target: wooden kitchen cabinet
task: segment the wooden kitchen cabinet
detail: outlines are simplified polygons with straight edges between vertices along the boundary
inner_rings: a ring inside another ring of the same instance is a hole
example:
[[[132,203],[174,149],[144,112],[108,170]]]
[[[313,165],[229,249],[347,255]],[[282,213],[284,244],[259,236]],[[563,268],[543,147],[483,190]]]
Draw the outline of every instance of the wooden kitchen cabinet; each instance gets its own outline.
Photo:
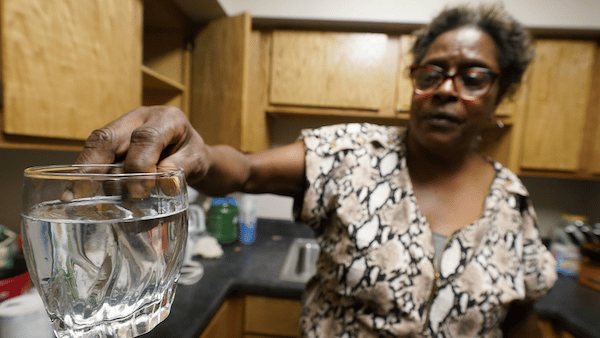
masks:
[[[250,295],[245,296],[244,317],[244,334],[264,335],[272,337],[299,337],[299,320],[301,309],[300,301],[291,299],[287,299]]]
[[[192,92],[191,123],[202,136],[207,144],[226,144],[244,152],[253,152],[267,149],[269,145],[269,133],[265,108],[269,59],[270,55],[270,37],[260,32],[251,30],[251,19],[248,13],[234,17],[220,18],[211,22],[197,34],[194,40],[195,48],[193,52]]]
[[[588,40],[557,39],[536,39],[536,57],[526,73],[520,89],[513,98],[502,103],[496,112],[502,121],[511,121],[492,143],[483,144],[484,151],[518,174],[532,176],[547,176],[565,178],[598,179],[600,174],[600,100],[598,96],[600,92],[600,59],[596,42]]]
[[[543,338],[575,338],[570,333],[554,325],[548,320],[538,320],[538,324]]]
[[[178,107],[189,116],[191,71],[191,29],[192,23],[170,0],[144,0],[144,18],[142,76],[142,104],[146,106],[157,105],[166,105]]]
[[[352,121],[383,122],[389,124],[402,124],[403,120],[398,118],[398,110],[405,110],[410,103],[410,91],[406,86],[412,87],[406,71],[400,71],[398,66],[407,64],[407,51],[401,53],[400,48],[409,46],[410,36],[390,35],[379,33],[362,33],[253,29],[250,14],[243,14],[236,17],[222,18],[212,21],[198,33],[194,40],[192,82],[191,109],[190,120],[208,144],[227,144],[244,152],[254,152],[267,149],[270,145],[269,116],[280,118],[297,118],[326,117],[347,118]]]
[[[0,146],[31,147],[47,147],[50,143],[60,147],[77,147],[93,130],[141,104],[141,80],[139,68],[142,54],[142,2],[138,0],[65,0],[47,1],[25,0],[2,0],[1,7],[3,105],[2,110],[2,134]]]
[[[268,337],[273,338],[288,338],[299,337],[299,318],[301,309],[300,300],[252,295],[237,295],[227,299],[211,320],[199,338],[233,338],[237,337],[252,338]]]
[[[224,302],[208,324],[199,338],[241,338],[243,333],[242,322],[244,299],[241,297],[231,297]]]
[[[407,70],[412,62],[410,50],[415,37],[409,34],[310,31],[252,28],[252,19],[247,13],[236,17],[222,18],[212,21],[198,33],[194,40],[191,106],[190,120],[208,144],[227,144],[244,152],[257,152],[270,147],[269,121],[271,117],[300,119],[331,118],[348,122],[368,122],[392,125],[407,125],[413,87]],[[509,152],[504,150],[506,141],[501,146],[485,144],[486,152],[503,162]],[[500,115],[507,127],[511,125],[511,101]]]
[[[588,117],[586,123],[588,127],[586,130],[586,136],[589,138],[584,138],[584,146],[587,145],[581,157],[584,164],[589,170],[591,174],[600,177],[600,47],[596,49],[596,56],[593,75],[592,73],[592,88],[590,94],[588,110]],[[587,158],[588,162],[584,162]]]
[[[194,68],[192,74],[192,104],[190,120],[195,129],[200,133],[207,144],[228,144],[240,150],[245,150],[245,145],[241,143],[246,131],[244,122],[246,118],[248,93],[249,41],[251,23],[248,13],[239,16],[230,18],[220,18],[209,23],[194,39],[195,48],[193,52]]]
[[[310,31],[274,30],[272,40],[272,66],[269,102],[274,105],[280,105],[367,110],[393,114],[395,86],[399,56],[399,41],[382,33],[357,33]]]
[[[546,170],[575,172],[580,169],[580,158],[586,132],[586,123],[596,48],[596,43],[589,41],[540,40],[536,41],[536,59],[532,65],[527,102],[527,109],[523,123],[522,149],[519,164],[522,169]]]
[[[397,125],[406,124],[412,93],[412,83],[409,77],[408,68],[413,61],[409,50],[415,37],[409,34],[400,34],[352,32],[279,30],[273,30],[271,75],[269,86],[269,103],[266,109],[270,114],[281,117],[330,117],[346,119],[355,122],[368,122]]]
[[[140,106],[161,104],[179,106],[185,113],[189,110],[190,52],[188,47],[190,23],[180,10],[168,0],[68,0],[46,1],[24,0],[2,0],[1,5],[2,62],[3,102],[1,114],[0,147],[79,150],[90,133],[128,111]]]
[[[511,147],[511,169],[522,175],[590,179],[599,179],[600,169],[598,162],[600,158],[600,102],[599,93],[600,59],[597,42],[586,40],[572,40],[540,39],[536,42],[536,58],[529,70],[529,78],[525,84],[526,92],[523,112],[514,122],[514,126],[518,129],[512,141],[517,146]]]

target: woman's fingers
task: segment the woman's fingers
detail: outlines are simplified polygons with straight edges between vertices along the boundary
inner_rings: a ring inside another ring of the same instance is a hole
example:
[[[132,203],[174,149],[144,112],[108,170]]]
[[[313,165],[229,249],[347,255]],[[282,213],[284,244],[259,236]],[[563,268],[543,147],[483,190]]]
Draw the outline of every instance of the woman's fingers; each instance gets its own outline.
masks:
[[[186,117],[178,108],[157,106],[158,107],[141,107],[127,113],[105,126],[94,131],[87,139],[83,151],[78,155],[77,164],[91,164],[123,162],[125,171],[134,172],[154,172],[157,164],[161,158],[179,150],[183,146],[191,127]],[[163,151],[169,154],[163,155]]]
[[[181,151],[186,147],[186,142],[189,138],[189,134],[193,129],[190,125],[185,115],[177,109],[169,107],[153,107],[146,108],[145,115],[146,117],[142,125],[130,132],[129,144],[124,159],[123,165],[126,172],[141,172],[152,173],[157,171],[157,166],[162,158]],[[143,198],[147,197],[155,186],[154,180],[140,180],[133,184],[128,185],[128,195],[132,198]],[[185,158],[181,158],[181,162],[176,162],[172,163],[171,167],[185,167]]]
[[[176,108],[168,107],[153,107],[148,108],[147,117],[143,124],[130,132],[129,144],[124,162],[124,170],[132,172],[155,172],[156,166],[162,158],[179,151],[184,147],[188,138],[189,134],[193,129],[190,125],[187,117]],[[181,166],[179,162],[174,165]]]
[[[118,119],[92,133],[86,143],[76,162],[82,164],[123,162],[123,168],[125,172],[141,172],[152,173],[157,171],[157,165],[183,168],[186,174],[191,173],[197,174],[200,170],[195,167],[201,164],[198,154],[203,152],[204,144],[201,138],[193,128],[184,113],[173,107],[158,106],[154,107],[141,107],[127,113]],[[153,180],[144,180],[127,186],[127,194],[132,198],[142,198],[147,197],[156,184]]]
[[[108,164],[116,162],[118,158],[122,156],[128,151],[132,131],[143,125],[148,118],[149,110],[145,107],[141,107],[125,114],[107,125],[92,132],[85,143],[84,148],[78,157],[76,163],[83,164]]]
[[[177,151],[167,155],[159,162],[159,166],[174,167],[178,167],[183,169],[186,175],[187,181],[190,183],[195,183],[204,177],[208,171],[210,161],[207,153],[207,149],[199,136],[193,138],[185,143],[186,144]]]

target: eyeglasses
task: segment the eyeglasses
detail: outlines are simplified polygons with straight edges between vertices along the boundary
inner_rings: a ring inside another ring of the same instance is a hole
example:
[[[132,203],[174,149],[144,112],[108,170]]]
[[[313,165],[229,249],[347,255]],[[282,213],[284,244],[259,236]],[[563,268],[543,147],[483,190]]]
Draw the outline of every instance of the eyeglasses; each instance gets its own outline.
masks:
[[[487,93],[496,79],[500,74],[489,69],[481,67],[474,67],[459,69],[453,76],[446,73],[443,68],[433,65],[413,65],[410,70],[410,75],[413,81],[414,89],[417,94],[430,94],[449,78],[451,78],[460,97],[466,99],[474,99],[484,95]]]

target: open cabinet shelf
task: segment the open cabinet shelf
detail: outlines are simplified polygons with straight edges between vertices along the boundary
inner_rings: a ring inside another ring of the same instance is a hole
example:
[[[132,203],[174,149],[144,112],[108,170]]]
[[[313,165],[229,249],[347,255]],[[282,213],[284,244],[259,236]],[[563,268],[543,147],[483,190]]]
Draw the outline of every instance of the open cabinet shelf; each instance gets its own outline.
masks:
[[[175,81],[155,71],[144,65],[142,65],[142,83],[144,88],[161,89],[166,90],[170,90],[182,93],[186,90],[186,86],[182,84]]]
[[[192,24],[174,4],[166,0],[144,0],[143,52],[141,69],[142,77],[142,104],[146,106],[153,105],[165,105],[176,106],[189,115],[189,102],[190,72],[191,66],[189,40]]]

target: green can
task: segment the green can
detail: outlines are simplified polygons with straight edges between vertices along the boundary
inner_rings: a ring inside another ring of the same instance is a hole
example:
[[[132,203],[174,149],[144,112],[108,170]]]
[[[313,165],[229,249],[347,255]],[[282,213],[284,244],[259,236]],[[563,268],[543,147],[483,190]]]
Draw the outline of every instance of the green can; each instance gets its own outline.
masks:
[[[236,200],[233,198],[214,198],[212,201],[209,211],[209,215],[208,230],[211,235],[216,238],[220,244],[229,244],[234,242],[237,238],[238,210]]]

